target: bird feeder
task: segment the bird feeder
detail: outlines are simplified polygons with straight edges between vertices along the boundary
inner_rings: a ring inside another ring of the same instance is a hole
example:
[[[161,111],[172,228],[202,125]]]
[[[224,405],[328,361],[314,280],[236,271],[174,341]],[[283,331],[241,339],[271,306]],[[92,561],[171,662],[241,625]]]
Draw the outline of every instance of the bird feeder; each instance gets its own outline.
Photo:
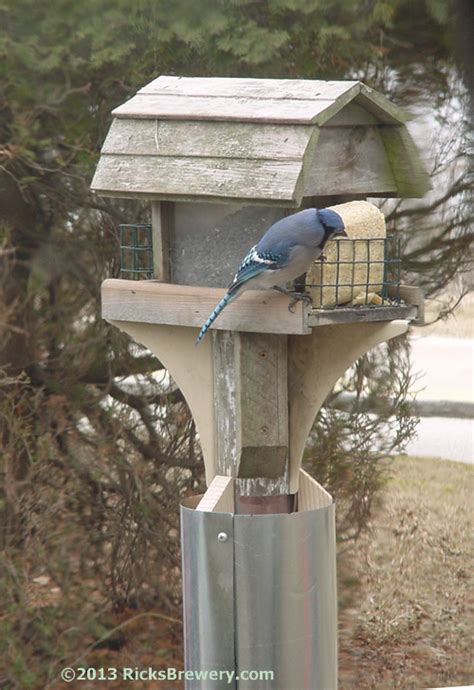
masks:
[[[410,321],[422,320],[422,298],[417,288],[400,284],[400,258],[396,240],[386,237],[383,217],[366,197],[421,197],[429,188],[428,178],[405,124],[409,116],[376,91],[357,81],[321,81],[158,77],[115,111],[91,187],[100,195],[149,200],[151,223],[121,227],[121,278],[106,280],[102,287],[103,317],[153,351],[170,372],[189,404],[202,445],[208,489],[204,496],[185,500],[182,507],[185,654],[188,671],[234,671],[230,689],[333,690],[337,687],[335,552],[334,503],[327,491],[301,469],[304,447],[316,415],[339,376],[370,348],[406,331]],[[248,291],[227,307],[199,347],[194,346],[198,330],[222,296],[241,259],[273,222],[304,207],[335,207],[347,224],[349,239],[331,243],[325,261],[311,269],[300,287],[312,295],[312,305],[300,301],[290,313],[287,297],[272,291]],[[187,680],[188,690],[224,687],[211,673],[207,679]],[[272,671],[273,679],[258,682],[243,671]]]

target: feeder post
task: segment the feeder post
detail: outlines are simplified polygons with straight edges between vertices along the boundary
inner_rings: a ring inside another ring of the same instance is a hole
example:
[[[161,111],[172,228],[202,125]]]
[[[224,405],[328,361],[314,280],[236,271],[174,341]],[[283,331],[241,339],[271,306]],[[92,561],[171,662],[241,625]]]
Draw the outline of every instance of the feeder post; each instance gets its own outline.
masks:
[[[251,495],[271,496],[288,494],[288,451],[289,443],[288,420],[288,336],[257,333],[242,333],[226,331],[217,331],[213,333],[214,367],[214,390],[217,450],[216,455],[217,471],[219,475],[232,476],[235,480],[237,495]]]

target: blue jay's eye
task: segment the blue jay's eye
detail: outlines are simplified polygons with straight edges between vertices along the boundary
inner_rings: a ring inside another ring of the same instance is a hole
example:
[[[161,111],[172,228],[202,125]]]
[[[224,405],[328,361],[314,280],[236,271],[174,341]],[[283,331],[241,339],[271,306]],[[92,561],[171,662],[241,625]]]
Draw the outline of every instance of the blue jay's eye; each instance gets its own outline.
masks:
[[[330,209],[322,209],[317,211],[318,217],[321,223],[325,228],[334,230],[334,234],[339,231],[344,229],[344,224],[342,219],[340,215],[336,212]]]

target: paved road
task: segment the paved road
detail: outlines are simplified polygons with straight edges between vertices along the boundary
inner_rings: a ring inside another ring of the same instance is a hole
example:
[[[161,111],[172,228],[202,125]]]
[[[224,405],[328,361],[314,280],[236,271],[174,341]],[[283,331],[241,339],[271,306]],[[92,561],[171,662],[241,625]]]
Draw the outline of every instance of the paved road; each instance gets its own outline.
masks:
[[[420,377],[413,387],[418,392],[417,399],[426,400],[474,401],[474,340],[430,336],[412,338],[412,368],[414,372],[420,373]],[[407,446],[406,452],[412,455],[438,457],[470,463],[474,463],[474,420],[465,420],[445,418],[422,418],[417,430],[417,438]]]

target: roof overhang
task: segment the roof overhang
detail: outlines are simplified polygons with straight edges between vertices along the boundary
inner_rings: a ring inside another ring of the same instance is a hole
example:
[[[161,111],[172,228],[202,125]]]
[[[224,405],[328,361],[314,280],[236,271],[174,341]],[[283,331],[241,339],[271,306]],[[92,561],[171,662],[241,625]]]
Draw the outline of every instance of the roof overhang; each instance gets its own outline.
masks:
[[[362,82],[344,81],[203,78],[186,78],[161,76],[143,88],[131,99],[113,111],[114,119],[104,144],[91,188],[103,195],[160,199],[222,201],[237,200],[248,203],[269,203],[284,206],[300,206],[303,197],[342,194],[421,197],[430,187],[427,174],[405,124],[411,116]]]

